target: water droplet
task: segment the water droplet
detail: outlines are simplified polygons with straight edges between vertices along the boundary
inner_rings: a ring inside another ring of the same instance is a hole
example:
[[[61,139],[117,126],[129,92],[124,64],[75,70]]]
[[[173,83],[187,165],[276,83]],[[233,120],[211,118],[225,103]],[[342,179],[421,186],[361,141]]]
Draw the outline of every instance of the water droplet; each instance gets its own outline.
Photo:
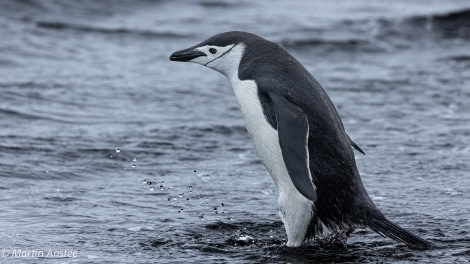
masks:
[[[138,160],[135,158],[133,158],[133,161],[136,162]]]
[[[180,193],[179,196],[181,199],[184,195],[184,193]]]
[[[152,187],[150,187],[149,190],[152,191],[155,189]]]
[[[193,188],[194,187],[190,186],[188,187],[188,188],[191,193]]]
[[[221,203],[221,206],[224,206],[224,203]]]
[[[110,158],[113,158],[112,154],[111,156],[110,154]]]
[[[118,148],[114,151],[116,151],[116,153],[120,153],[120,149]]]
[[[188,201],[189,201],[189,198],[185,199]]]
[[[163,185],[160,185],[160,190],[164,190]]]
[[[217,210],[217,207],[214,207],[213,210]]]
[[[194,172],[197,172],[195,169]]]
[[[137,166],[134,164],[133,163],[132,168],[135,168]]]
[[[171,201],[171,197],[170,196],[167,200],[169,203]]]

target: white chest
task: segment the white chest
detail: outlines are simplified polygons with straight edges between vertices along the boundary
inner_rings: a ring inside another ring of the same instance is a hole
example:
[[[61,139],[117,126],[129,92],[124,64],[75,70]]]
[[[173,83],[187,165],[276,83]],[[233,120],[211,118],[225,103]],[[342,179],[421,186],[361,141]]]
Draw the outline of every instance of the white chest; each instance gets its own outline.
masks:
[[[230,80],[238,101],[248,131],[258,153],[266,168],[271,175],[278,188],[281,188],[292,184],[287,172],[283,159],[281,149],[279,143],[278,132],[269,124],[264,115],[262,107],[258,95],[258,91],[256,83],[251,80],[239,81],[241,80]]]

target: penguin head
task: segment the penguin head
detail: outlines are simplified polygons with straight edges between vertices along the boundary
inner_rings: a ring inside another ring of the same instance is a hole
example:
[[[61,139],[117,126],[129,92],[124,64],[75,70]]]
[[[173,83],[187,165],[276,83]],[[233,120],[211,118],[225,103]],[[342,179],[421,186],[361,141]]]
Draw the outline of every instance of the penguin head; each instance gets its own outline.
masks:
[[[246,48],[251,39],[256,36],[252,34],[238,31],[231,31],[233,32],[228,32],[217,34],[202,42],[189,48],[174,52],[170,57],[171,62],[172,61],[193,62],[213,69],[229,77],[238,71],[239,64]]]

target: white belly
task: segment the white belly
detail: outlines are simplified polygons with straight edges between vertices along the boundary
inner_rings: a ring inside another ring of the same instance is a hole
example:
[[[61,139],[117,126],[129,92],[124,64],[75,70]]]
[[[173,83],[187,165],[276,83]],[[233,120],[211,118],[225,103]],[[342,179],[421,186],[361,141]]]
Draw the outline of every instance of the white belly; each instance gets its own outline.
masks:
[[[254,81],[247,80],[249,81],[239,81],[236,85],[232,84],[236,96],[248,131],[254,143],[256,149],[266,168],[271,175],[278,188],[286,185],[290,180],[287,174],[287,170],[283,161],[282,154],[279,143],[278,133],[267,121],[265,117],[259,100],[257,87]]]
[[[279,141],[278,132],[269,124],[264,115],[263,110],[258,95],[258,91],[256,83],[251,80],[240,81],[231,79],[231,83],[238,101],[248,131],[258,153],[266,168],[272,177],[278,189],[279,197],[280,214],[286,229],[288,237],[288,246],[299,246],[303,242],[308,225],[313,215],[313,203],[298,192],[289,176],[283,159]]]

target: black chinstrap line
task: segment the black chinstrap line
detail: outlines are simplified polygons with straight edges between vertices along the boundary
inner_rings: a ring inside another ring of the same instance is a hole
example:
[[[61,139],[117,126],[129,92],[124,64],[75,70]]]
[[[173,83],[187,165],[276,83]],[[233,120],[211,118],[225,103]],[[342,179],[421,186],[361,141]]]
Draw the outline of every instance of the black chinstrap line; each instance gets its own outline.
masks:
[[[233,46],[228,50],[222,54],[222,55],[218,57],[213,59],[213,60],[210,61],[203,65],[206,66],[210,63],[222,57],[232,50],[235,46],[237,46],[235,43],[234,46]]]

